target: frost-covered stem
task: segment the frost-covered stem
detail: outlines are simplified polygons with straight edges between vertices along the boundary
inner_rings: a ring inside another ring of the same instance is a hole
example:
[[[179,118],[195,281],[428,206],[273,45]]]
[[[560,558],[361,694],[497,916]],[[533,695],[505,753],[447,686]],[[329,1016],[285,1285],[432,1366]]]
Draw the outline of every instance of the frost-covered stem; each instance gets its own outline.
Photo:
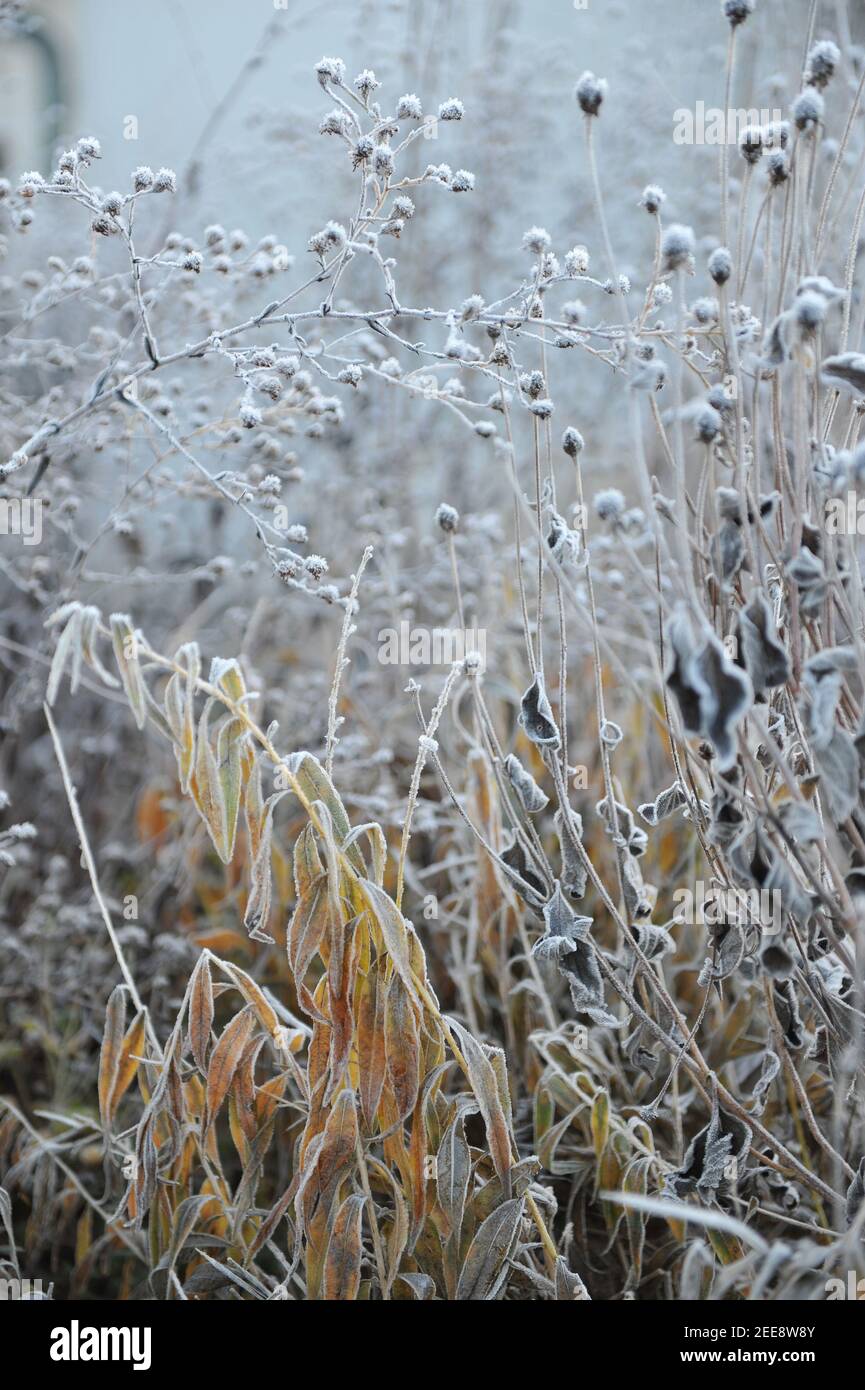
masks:
[[[654,213],[655,231],[655,246],[652,271],[639,320],[635,330],[635,336],[639,337],[643,330],[647,316],[651,310],[654,293],[660,276],[662,247],[662,219],[658,210]]]
[[[595,117],[585,116],[587,162],[589,167],[594,202],[614,295],[618,304],[625,333],[625,348],[627,356],[629,325],[626,306],[621,290],[607,222],[598,171],[594,145],[593,130],[596,121]]]
[[[743,264],[741,259],[744,248],[741,244],[741,235],[742,229],[740,226],[740,247],[737,260],[739,271],[737,282],[737,301],[742,302],[759,231],[764,213],[769,205],[773,190],[770,186],[765,192],[759,207],[752,231],[747,256]]]
[[[449,558],[456,602],[458,619],[461,629],[465,634],[466,628],[463,601],[456,554],[454,532],[447,532],[447,539]]]
[[[351,588],[345,608],[343,621],[337,651],[335,668],[328,701],[328,724],[326,742],[326,772],[331,776],[335,747],[338,740],[336,735],[337,725],[337,712],[339,689],[342,673],[347,662],[345,655],[348,639],[354,629],[352,621],[357,607],[357,596],[361,579],[365,569],[373,554],[373,547],[366,546],[357,573],[353,576]]]
[[[722,246],[728,245],[729,205],[729,149],[725,138],[720,143],[720,237]],[[737,30],[735,26],[731,26],[728,39],[726,66],[724,105],[723,109],[725,125],[729,118],[728,114],[730,110]]]
[[[677,313],[676,326],[676,352],[674,378],[674,447],[671,451],[678,518],[680,523],[674,528],[675,532],[682,586],[685,595],[693,605],[695,612],[699,612],[699,603],[695,586],[689,540],[690,534],[687,499],[687,487],[682,419],[684,402],[683,395],[684,364],[682,346],[684,323],[684,293],[683,272],[680,268],[675,272]],[[653,400],[653,406],[657,412],[656,404]]]
[[[591,622],[594,686],[599,749],[609,822],[615,847],[615,855],[622,916],[630,931],[630,919],[628,915],[622,868],[622,852],[619,842],[620,837],[617,807],[610,764],[609,749],[604,738],[606,718],[602,668],[598,638],[598,626],[590,555],[587,541],[581,467],[578,454],[575,460],[580,515],[581,537],[586,560],[586,580]]]
[[[535,490],[536,524],[538,552],[537,575],[537,620],[536,624],[537,642],[537,670],[544,678],[543,631],[544,601],[544,543],[541,492],[541,476],[539,431],[537,418],[533,416],[533,454]]]
[[[520,491],[516,468],[516,459],[512,425],[508,403],[503,383],[500,387],[500,397],[506,430],[513,496],[516,567],[520,607],[529,666],[531,670],[535,670],[535,658],[528,613],[528,607],[523,569],[520,512]]]
[[[735,420],[735,463],[734,468],[735,484],[743,519],[742,531],[744,535],[747,554],[754,582],[760,585],[760,577],[752,532],[748,522],[748,502],[745,472],[745,447],[743,414],[744,408],[744,388],[738,346],[731,314],[728,288],[726,284],[719,287],[719,299],[728,365],[735,384],[734,416]]]
[[[397,885],[395,899],[396,906],[400,910],[403,896],[405,865],[411,830],[411,823],[419,791],[421,777],[428,753],[436,751],[435,734],[451,693],[454,682],[463,669],[461,662],[453,664],[438,700],[434,706],[424,734],[419,738],[418,749],[411,781],[400,847]]]
[[[769,198],[766,205],[766,214],[764,252],[763,294],[761,310],[761,322],[765,324],[768,320],[771,279],[771,269],[774,259],[773,255],[774,217],[775,199]],[[750,267],[750,252],[749,254],[749,269]],[[757,387],[755,382],[755,396]]]
[[[81,847],[82,857],[90,879],[92,890],[105,926],[116,959],[136,1012],[143,1014],[148,1038],[158,1058],[162,1058],[162,1050],[152,1025],[149,1012],[143,1004],[130,968],[126,960],[100,887],[94,859],[78,802],[76,790],[72,782],[61,741],[49,706],[43,702],[43,709],[54,747],[66,797]]]
[[[865,216],[865,188],[864,186],[857,205],[846,261],[845,280],[845,299],[843,307],[842,329],[840,338],[839,351],[843,354],[848,348],[852,307],[852,293],[855,276],[855,271],[863,220]]]
[[[786,285],[791,263],[797,264],[801,259],[802,247],[804,243],[803,224],[807,182],[806,146],[804,136],[797,132],[791,159],[788,187],[793,186],[785,211],[786,243],[782,235],[782,262],[779,274],[778,313],[782,308],[786,291]]]
[[[142,258],[136,254],[132,238],[134,203],[130,211],[127,241],[132,268],[132,277],[136,303],[142,327],[145,349],[155,369],[159,364],[159,351],[144,300],[141,281],[141,272]]]
[[[737,299],[741,299],[742,288],[744,281],[744,272],[743,268],[749,196],[753,173],[753,164],[747,163],[743,174],[739,204],[736,263],[737,273]]]
[[[568,664],[567,631],[561,580],[558,574],[554,573],[554,580],[559,631],[559,719],[561,738],[561,756],[563,775],[567,780],[568,760],[567,689],[567,668]],[[557,505],[556,494],[555,471],[552,455],[552,440],[550,419],[544,421],[544,433],[546,456],[546,464],[551,487],[553,507]],[[548,379],[547,346],[545,337],[541,344],[541,369],[545,380]]]
[[[366,1200],[367,1212],[382,1300],[386,1302],[389,1298],[389,1286],[387,1276],[387,1270],[376,1208],[371,1189],[367,1164],[360,1130],[357,1126],[355,1134],[355,1142],[356,1156],[361,1185]]]
[[[828,213],[836,181],[844,159],[865,86],[865,65],[863,70],[850,108],[842,137],[838,147],[824,192],[818,217],[814,243],[814,264],[819,266]]]

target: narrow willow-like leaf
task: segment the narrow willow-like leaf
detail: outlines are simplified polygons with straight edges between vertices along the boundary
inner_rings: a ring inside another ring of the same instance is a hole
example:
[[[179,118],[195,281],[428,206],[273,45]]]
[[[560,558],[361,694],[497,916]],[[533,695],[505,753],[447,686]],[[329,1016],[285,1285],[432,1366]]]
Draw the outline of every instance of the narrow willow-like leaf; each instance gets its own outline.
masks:
[[[213,1049],[208,1070],[206,1088],[208,1125],[212,1124],[227,1094],[250,1034],[254,1021],[254,1013],[247,1006],[228,1023]]]
[[[365,1125],[369,1131],[373,1128],[385,1078],[386,1058],[384,1023],[384,1002],[386,987],[382,981],[379,966],[375,963],[361,983],[357,1008],[357,1042],[360,1102]]]
[[[164,710],[174,743],[181,789],[185,795],[189,793],[191,776],[195,761],[195,714],[194,710],[196,683],[200,670],[200,657],[195,642],[181,646],[176,655],[175,660],[177,664],[186,666],[186,673],[175,672],[167,684],[164,697]]]
[[[223,862],[229,862],[226,853],[227,838],[225,809],[222,784],[210,739],[208,723],[213,701],[209,699],[199,720],[194,777],[191,786],[193,797],[207,827],[216,850]]]
[[[138,658],[138,638],[129,615],[114,613],[109,618],[115,657],[125,692],[138,728],[143,730],[147,717],[147,700],[145,687]]]
[[[260,1023],[273,1041],[278,1042],[281,1036],[281,1026],[276,1012],[273,1006],[268,1000],[259,985],[243,969],[225,960],[222,964],[222,969],[229,975],[254,1011]]]
[[[523,1208],[523,1199],[514,1198],[503,1203],[484,1220],[471,1243],[458,1282],[456,1296],[458,1301],[470,1300],[474,1301],[489,1300],[495,1297],[503,1277],[503,1268],[515,1239]]]
[[[596,1158],[599,1162],[606,1146],[609,1133],[609,1094],[604,1090],[600,1090],[596,1095],[592,1104],[591,1119],[591,1129],[595,1154]]]
[[[123,1097],[137,1075],[146,1040],[145,1013],[142,1009],[133,1020],[123,1038],[118,1069],[110,1101],[110,1111],[112,1120]]]
[[[338,1184],[344,1175],[348,1166],[354,1163],[358,1136],[357,1115],[354,1095],[348,1090],[343,1090],[336,1099],[328,1115],[316,1163],[316,1174],[322,1199],[325,1204],[329,1203]]]
[[[388,1075],[395,1098],[400,1119],[404,1119],[414,1108],[417,1098],[420,1081],[420,1066],[419,1043],[416,1019],[407,991],[398,975],[394,975],[388,988],[385,1009],[385,1037]]]
[[[412,1000],[420,1008],[420,1002],[413,973],[410,934],[414,935],[412,928],[383,889],[368,880],[363,880],[362,887],[392,963]]]
[[[495,1071],[483,1048],[471,1034],[455,1021],[450,1020],[450,1025],[457,1035],[465,1059],[471,1085],[486,1127],[488,1142],[495,1167],[506,1195],[510,1195],[511,1139],[505,1113],[502,1105]]]
[[[461,1228],[471,1173],[471,1154],[465,1137],[463,1117],[458,1113],[446,1130],[438,1150],[436,1168],[436,1186],[438,1203],[446,1217],[452,1232],[458,1233]]]
[[[56,645],[50,669],[46,692],[46,699],[49,706],[54,704],[64,672],[68,663],[72,660],[72,675],[70,684],[73,691],[77,682],[77,671],[80,666],[82,613],[81,604],[74,603],[61,606],[46,622],[46,626],[53,625],[68,619]]]
[[[340,847],[346,846],[345,851],[354,868],[363,875],[367,872],[357,844],[349,843],[351,827],[343,804],[327,773],[315,757],[307,752],[300,752],[291,756],[287,764],[308,804],[320,801],[328,808],[337,842]]]
[[[250,871],[250,887],[244,917],[244,924],[256,938],[265,932],[270,917],[272,897],[272,861],[273,815],[275,807],[287,792],[277,791],[268,798],[258,820],[253,862]],[[258,778],[257,770],[249,776],[249,783]],[[247,824],[253,814],[249,812]]]
[[[298,903],[289,926],[287,937],[287,951],[289,964],[294,980],[300,1005],[310,1017],[321,1017],[320,1013],[304,981],[306,972],[324,937],[328,925],[329,901],[323,874]]]
[[[360,1281],[362,1250],[361,1236],[362,1216],[365,1199],[362,1195],[352,1194],[338,1208],[332,1226],[325,1262],[323,1282],[323,1298],[328,1301],[353,1301],[357,1298]]]
[[[206,1054],[209,1046],[214,1015],[214,1003],[212,981],[209,961],[206,955],[202,955],[197,965],[192,979],[188,1015],[188,1044],[196,1063],[203,1075],[207,1072]]]
[[[231,719],[224,722],[219,729],[216,756],[224,810],[224,829],[225,835],[223,853],[224,862],[230,862],[233,856],[242,793],[243,743],[246,737],[246,727],[241,719]]]
[[[118,985],[112,992],[107,1003],[97,1085],[100,1116],[104,1126],[109,1128],[112,1118],[112,1101],[120,1069],[124,1037],[126,1014],[126,989]]]
[[[101,615],[100,610],[94,606],[86,606],[81,611],[80,649],[85,662],[109,688],[117,688],[119,681],[105,669],[98,654],[97,645]]]

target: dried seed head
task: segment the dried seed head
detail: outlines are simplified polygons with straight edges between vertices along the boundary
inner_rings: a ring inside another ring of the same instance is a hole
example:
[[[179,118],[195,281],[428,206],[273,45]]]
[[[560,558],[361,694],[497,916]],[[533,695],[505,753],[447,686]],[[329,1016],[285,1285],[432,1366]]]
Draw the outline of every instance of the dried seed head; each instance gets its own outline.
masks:
[[[749,125],[742,131],[739,140],[739,151],[746,162],[752,165],[758,163],[763,151],[764,135],[761,127],[754,125]]]
[[[322,556],[313,554],[305,558],[304,563],[304,568],[311,578],[317,581],[321,579],[328,570],[328,565],[326,560]]]
[[[154,177],[153,185],[153,191],[158,193],[163,192],[175,193],[176,189],[176,174],[170,169],[163,167],[158,170]]]
[[[373,167],[376,174],[380,177],[388,177],[394,172],[394,159],[392,150],[388,145],[380,144],[375,147],[373,154]]]
[[[621,518],[625,510],[625,498],[619,489],[611,488],[602,490],[595,495],[593,501],[597,515],[603,521],[615,522]]]
[[[334,221],[330,221],[317,233],[310,239],[308,245],[310,250],[317,254],[321,255],[328,250],[340,249],[345,245],[347,238],[346,230],[342,225]]]
[[[723,285],[731,278],[733,266],[731,252],[725,247],[717,247],[710,255],[708,261],[708,270],[711,278],[719,286]]]
[[[455,193],[462,193],[474,190],[475,181],[475,177],[472,172],[464,169],[457,169],[453,175],[451,183],[451,190]]]
[[[785,120],[771,122],[763,128],[763,142],[765,147],[772,148],[786,149],[790,139],[790,122]]]
[[[754,0],[723,0],[722,10],[730,25],[735,28],[745,22],[754,9]]]
[[[704,326],[718,321],[719,310],[717,300],[707,297],[701,297],[693,303],[691,311],[697,323]]]
[[[352,126],[347,113],[340,108],[335,108],[326,114],[322,119],[319,125],[319,133],[327,135],[339,135],[347,134]],[[370,147],[373,142],[369,141]]]
[[[365,100],[381,85],[375,76],[374,72],[370,70],[364,70],[354,79],[354,85],[361,97]]]
[[[808,55],[804,77],[806,83],[821,89],[825,88],[834,75],[837,66],[840,60],[840,52],[838,47],[832,40],[822,40],[813,46]]]
[[[794,122],[798,130],[805,132],[813,131],[822,119],[824,112],[824,101],[818,90],[814,87],[807,87],[797,97],[792,108],[792,114]]]
[[[696,436],[699,441],[705,443],[711,443],[720,432],[722,423],[720,414],[711,404],[705,403],[697,414],[695,422]]]
[[[584,439],[578,430],[572,426],[568,426],[563,433],[561,442],[563,451],[569,456],[573,458],[577,457],[584,447]]]
[[[586,116],[594,117],[598,115],[599,111],[607,92],[607,84],[605,80],[596,78],[594,74],[587,70],[582,75],[578,81],[575,90],[575,97],[581,109]]]
[[[458,530],[460,518],[458,511],[453,507],[445,503],[441,503],[437,509],[435,515],[435,519],[441,530],[449,534],[453,534]]]
[[[355,169],[369,160],[373,153],[374,148],[374,144],[372,140],[369,136],[362,136],[354,145],[352,151],[352,164]],[[322,124],[319,130],[323,133],[332,133],[324,128],[324,124]]]
[[[645,187],[640,200],[640,204],[649,214],[653,215],[657,214],[666,198],[664,191],[659,186],[650,184]]]
[[[99,214],[91,221],[91,230],[98,235],[106,236],[107,237],[113,235],[119,231],[118,225],[114,219],[104,214]]]
[[[797,324],[804,333],[814,333],[825,319],[828,306],[826,298],[815,290],[807,290],[803,293],[798,294],[793,306],[793,313]]]
[[[732,398],[727,392],[723,384],[717,383],[710,390],[707,397],[709,405],[722,414],[732,409],[734,403]]]
[[[329,83],[336,86],[343,86],[345,75],[345,64],[340,58],[332,58],[324,57],[315,65],[315,71],[322,88]]]
[[[19,181],[18,192],[20,196],[27,198],[32,198],[38,191],[44,187],[45,182],[41,174],[35,171],[29,171],[22,174]]]
[[[101,158],[101,147],[99,141],[94,137],[83,137],[77,141],[76,152],[79,160],[83,162],[88,162],[94,159]]]
[[[542,372],[536,369],[528,373],[523,373],[519,379],[519,384],[521,388],[531,399],[536,400],[543,394],[546,384],[544,376]]]
[[[666,270],[674,270],[688,267],[693,261],[695,243],[693,230],[689,227],[679,224],[671,224],[666,230],[663,237],[661,249],[663,263]]]
[[[423,116],[422,102],[415,94],[406,94],[399,99],[396,110],[397,119],[404,120],[421,120]]]
[[[545,229],[534,225],[524,233],[522,240],[522,248],[536,255],[544,254],[551,247],[551,238]]]
[[[585,246],[576,246],[565,254],[564,261],[566,273],[572,277],[585,274],[589,266],[589,254]]]
[[[460,316],[463,322],[477,319],[485,306],[484,298],[478,294],[474,294],[465,299],[460,308]]]
[[[778,186],[788,179],[790,172],[789,157],[783,149],[770,150],[767,159],[767,172],[771,186]]]
[[[451,98],[439,105],[438,116],[441,121],[458,121],[462,119],[464,114],[464,106],[461,100],[457,98]]]

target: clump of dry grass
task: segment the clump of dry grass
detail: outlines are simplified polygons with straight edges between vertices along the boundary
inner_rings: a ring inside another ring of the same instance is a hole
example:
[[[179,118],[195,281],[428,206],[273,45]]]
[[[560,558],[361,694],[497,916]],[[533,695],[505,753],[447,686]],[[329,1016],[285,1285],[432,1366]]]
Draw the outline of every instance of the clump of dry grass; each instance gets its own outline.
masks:
[[[641,202],[653,233],[641,292],[618,269],[598,152],[610,90],[589,72],[575,88],[604,279],[579,244],[560,259],[543,227],[525,232],[529,274],[491,303],[475,291],[450,310],[403,306],[385,237],[408,240],[419,192],[471,193],[471,171],[410,164],[425,127],[416,96],[387,106],[371,73],[350,84],[340,59],[322,59],[316,74],[333,107],[321,122],[356,180],[357,211],[312,236],[313,276],[236,317],[206,299],[200,338],[172,349],[173,306],[159,275],[258,280],[288,272],[290,257],[272,238],[247,262],[237,236],[211,226],[202,246],[170,236],[152,256],[139,254],[140,200],[174,184],[169,172],[136,171],[132,195],[103,196],[86,181],[99,145],[80,141],[50,182],[25,176],[12,216],[45,194],[85,207],[94,233],[123,247],[127,340],[107,339],[91,389],[20,402],[3,479],[14,498],[53,479],[67,439],[93,419],[118,452],[134,419],[152,458],[87,544],[76,535],[62,487],[50,523],[71,546],[69,574],[10,567],[29,609],[6,649],[32,656],[34,618],[46,618],[54,650],[35,652],[49,733],[15,684],[22,748],[40,738],[61,772],[57,806],[45,825],[55,849],[81,842],[86,882],[59,853],[40,862],[26,823],[5,832],[18,931],[8,931],[4,986],[14,1000],[1,1134],[10,1266],[19,1256],[64,1276],[64,1291],[106,1297],[297,1299],[822,1299],[832,1276],[863,1265],[863,594],[857,525],[865,367],[857,261],[865,196],[858,198],[862,58],[811,31],[791,122],[720,147],[719,230],[702,265],[693,228],[663,220],[664,193],[649,184]],[[379,393],[431,402],[477,440],[507,506],[475,516],[467,487],[442,504],[415,563],[403,554],[417,527],[380,488],[380,458],[355,465],[364,558],[348,581],[329,579],[320,507],[309,507],[314,534],[281,499],[303,483],[284,436],[305,427],[308,448],[346,428],[344,397],[370,413]],[[277,610],[265,586],[232,607],[218,595],[231,555],[195,564],[199,606],[174,632],[145,595],[153,646],[127,614],[102,615],[98,587],[154,576],[90,571],[88,555],[126,511],[171,496],[237,518],[228,549],[260,546],[268,584],[338,620],[313,671],[317,622]],[[80,723],[106,739],[117,787],[136,801],[140,846],[110,846],[113,809],[88,785],[83,813],[52,710],[67,674]],[[568,395],[559,363],[581,355],[608,371],[620,392],[633,471],[589,498],[592,410]],[[375,661],[376,642],[400,615],[486,634],[485,652],[463,651],[432,690]],[[754,7],[728,4],[727,106]],[[206,362],[241,398],[189,406],[189,379]],[[144,767],[128,729],[130,711],[143,737],[175,752]],[[235,622],[239,656],[202,665],[202,630],[220,650]],[[454,97],[437,107],[441,128],[465,115]],[[27,320],[62,302],[61,277]],[[553,428],[554,402],[566,403],[575,424]],[[91,849],[89,814],[112,853]],[[28,336],[34,362],[57,342]],[[574,287],[607,309],[591,320]],[[172,398],[157,383],[183,369]]]

